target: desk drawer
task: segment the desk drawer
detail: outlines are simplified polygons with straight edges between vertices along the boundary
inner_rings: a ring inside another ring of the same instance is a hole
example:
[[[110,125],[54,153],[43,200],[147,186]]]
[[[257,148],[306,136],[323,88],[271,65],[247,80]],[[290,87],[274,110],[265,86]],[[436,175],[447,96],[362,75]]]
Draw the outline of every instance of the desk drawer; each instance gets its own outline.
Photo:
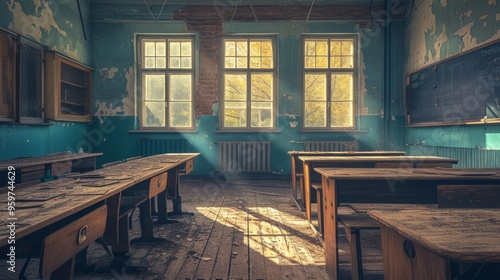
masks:
[[[161,192],[165,190],[167,185],[167,172],[165,172],[150,179],[149,188],[149,192],[148,197],[151,198],[157,195]]]
[[[193,169],[194,165],[194,160],[192,159],[188,161],[185,164],[185,174],[186,174],[190,173]]]
[[[45,276],[49,274],[69,260],[76,254],[103,235],[106,225],[107,206],[103,205],[95,210],[71,223],[70,223],[44,238],[43,249],[41,258],[40,271],[41,275]]]

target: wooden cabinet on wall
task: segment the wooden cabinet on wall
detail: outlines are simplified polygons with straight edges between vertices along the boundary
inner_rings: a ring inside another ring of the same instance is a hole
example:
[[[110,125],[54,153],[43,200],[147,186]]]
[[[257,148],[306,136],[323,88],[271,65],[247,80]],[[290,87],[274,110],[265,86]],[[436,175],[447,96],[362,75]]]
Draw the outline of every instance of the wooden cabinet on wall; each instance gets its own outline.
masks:
[[[45,53],[45,118],[52,120],[87,122],[91,122],[91,79],[92,69],[84,65],[67,58],[55,52],[49,51]]]

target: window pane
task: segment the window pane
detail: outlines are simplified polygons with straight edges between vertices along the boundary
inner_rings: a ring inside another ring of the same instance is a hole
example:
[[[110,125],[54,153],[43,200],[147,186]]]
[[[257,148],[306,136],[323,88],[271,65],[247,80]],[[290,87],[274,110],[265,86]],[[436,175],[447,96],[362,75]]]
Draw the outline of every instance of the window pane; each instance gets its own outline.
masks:
[[[305,102],[305,118],[304,123],[305,127],[326,127],[326,103],[324,102]]]
[[[305,101],[326,101],[327,93],[326,86],[326,74],[305,74]]]
[[[191,117],[192,113],[191,110],[192,110],[190,102],[171,102],[170,105],[170,113],[169,111],[170,117],[170,126],[173,127],[191,127]]]
[[[332,102],[331,105],[331,126],[334,127],[352,127],[353,125],[353,103],[351,102]]]
[[[171,57],[170,59],[170,63],[169,67],[172,68],[180,68],[180,58],[178,57]]]
[[[166,56],[166,46],[165,42],[157,42],[156,45],[156,54],[154,55],[159,56]]]
[[[234,68],[236,67],[235,58],[233,57],[226,57],[225,60],[225,68]]]
[[[239,41],[236,43],[237,47],[236,50],[237,56],[242,56],[246,57],[248,52],[247,51],[247,42],[246,40],[244,41]]]
[[[328,66],[327,61],[327,57],[317,56],[316,58],[316,62],[315,67],[318,68],[327,68]]]
[[[154,68],[155,66],[155,58],[153,57],[146,57],[145,60],[145,68]]]
[[[261,68],[273,68],[273,58],[271,57],[263,57],[262,60]]]
[[[272,57],[273,55],[272,40],[263,40],[261,44],[261,48],[262,56],[265,56]]]
[[[161,57],[156,59],[156,68],[166,68],[166,59],[165,57]]]
[[[306,58],[305,56],[305,68],[315,68],[315,57],[313,56],[309,57],[308,55]]]
[[[331,78],[332,100],[352,100],[353,98],[353,79],[352,74],[333,74]]]
[[[317,57],[318,56],[327,56],[328,52],[328,41],[326,40],[319,40],[317,41],[316,42],[315,49]]]
[[[224,119],[224,126],[227,127],[246,127],[246,102],[225,102]]]
[[[14,68],[15,64],[15,43],[13,39],[6,35],[0,33],[0,118],[14,118],[14,96],[15,72]]]
[[[260,41],[251,41],[250,44],[250,56],[259,57],[261,56],[261,45]]]
[[[246,75],[226,74],[224,83],[225,87],[224,94],[224,100],[229,101],[246,101],[247,87],[247,82]]]
[[[169,45],[170,49],[169,50],[169,56],[180,56],[181,52],[181,49],[180,42],[170,42]]]
[[[237,68],[247,68],[247,57],[237,57]]]
[[[145,126],[148,127],[164,127],[165,125],[165,103],[163,102],[145,102],[145,117],[144,115],[145,122]]]
[[[251,109],[251,126],[254,127],[271,127],[273,126],[272,117],[272,113],[273,111],[272,106],[272,102],[252,102]]]
[[[306,56],[314,56],[315,54],[315,41],[307,40],[305,42],[305,52],[304,52]]]
[[[170,101],[189,101],[191,100],[192,92],[192,82],[191,75],[170,75]]]
[[[333,40],[331,41],[331,45],[330,54],[333,56],[337,56],[341,55],[341,41],[337,40]]]
[[[181,45],[181,56],[187,57],[185,56],[187,56],[191,57],[191,53],[192,49],[191,46],[191,42],[182,42]]]
[[[145,42],[144,46],[145,50],[145,56],[155,56],[155,42]]]
[[[251,57],[250,60],[250,68],[261,68],[261,58],[259,57]]]
[[[236,42],[232,41],[226,41],[225,44],[225,56],[236,56]]]
[[[333,68],[341,68],[341,58],[338,56],[332,56],[330,62],[330,67]]]
[[[144,75],[144,87],[145,99],[149,101],[155,100],[158,101],[165,101],[165,75]]]
[[[353,41],[351,40],[345,40],[343,41],[342,42],[342,50],[341,54],[345,56],[349,55],[353,55]]]
[[[346,57],[342,57],[341,69],[342,68],[353,68],[353,57],[351,56],[344,56]]]
[[[251,74],[251,101],[273,101],[273,74]]]
[[[22,44],[20,54],[20,78],[19,88],[21,104],[20,105],[20,117],[41,118],[42,114],[41,98],[42,92],[41,84],[42,76],[42,51],[31,46]]]
[[[181,60],[181,68],[187,69],[191,68],[191,57],[182,57]]]

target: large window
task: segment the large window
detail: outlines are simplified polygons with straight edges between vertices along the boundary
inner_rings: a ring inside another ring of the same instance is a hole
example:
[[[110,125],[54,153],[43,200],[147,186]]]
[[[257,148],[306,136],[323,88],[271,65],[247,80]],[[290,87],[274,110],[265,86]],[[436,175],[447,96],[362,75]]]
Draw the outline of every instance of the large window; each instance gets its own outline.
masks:
[[[222,102],[222,120],[223,128],[228,129],[269,129],[275,127],[275,91],[276,67],[274,49],[274,38],[254,38],[232,37],[223,40],[223,49]]]
[[[354,37],[323,36],[321,37],[304,37],[303,43],[304,53],[303,63],[304,69],[303,127],[306,129],[347,129],[354,128],[356,110],[355,109],[355,94],[357,86],[357,72],[356,41]]]
[[[43,122],[43,85],[42,81],[43,77],[43,48],[37,44],[15,35],[0,30],[0,121],[27,123],[36,123]]]
[[[140,111],[142,129],[155,129],[162,128],[175,130],[189,129],[193,129],[193,92],[194,72],[193,37],[187,37],[167,36],[161,37],[141,36],[138,38],[139,62],[139,92],[141,101],[139,105]]]

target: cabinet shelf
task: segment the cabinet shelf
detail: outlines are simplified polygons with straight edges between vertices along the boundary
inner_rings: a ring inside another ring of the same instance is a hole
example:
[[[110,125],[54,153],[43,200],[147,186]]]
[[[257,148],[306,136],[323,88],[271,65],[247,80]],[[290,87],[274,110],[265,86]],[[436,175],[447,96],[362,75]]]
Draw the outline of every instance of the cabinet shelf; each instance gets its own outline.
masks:
[[[45,54],[45,76],[46,74],[45,89],[46,94],[45,103],[45,115],[46,119],[68,121],[91,122],[91,77],[92,69],[75,61],[65,57],[53,51],[47,51]]]

